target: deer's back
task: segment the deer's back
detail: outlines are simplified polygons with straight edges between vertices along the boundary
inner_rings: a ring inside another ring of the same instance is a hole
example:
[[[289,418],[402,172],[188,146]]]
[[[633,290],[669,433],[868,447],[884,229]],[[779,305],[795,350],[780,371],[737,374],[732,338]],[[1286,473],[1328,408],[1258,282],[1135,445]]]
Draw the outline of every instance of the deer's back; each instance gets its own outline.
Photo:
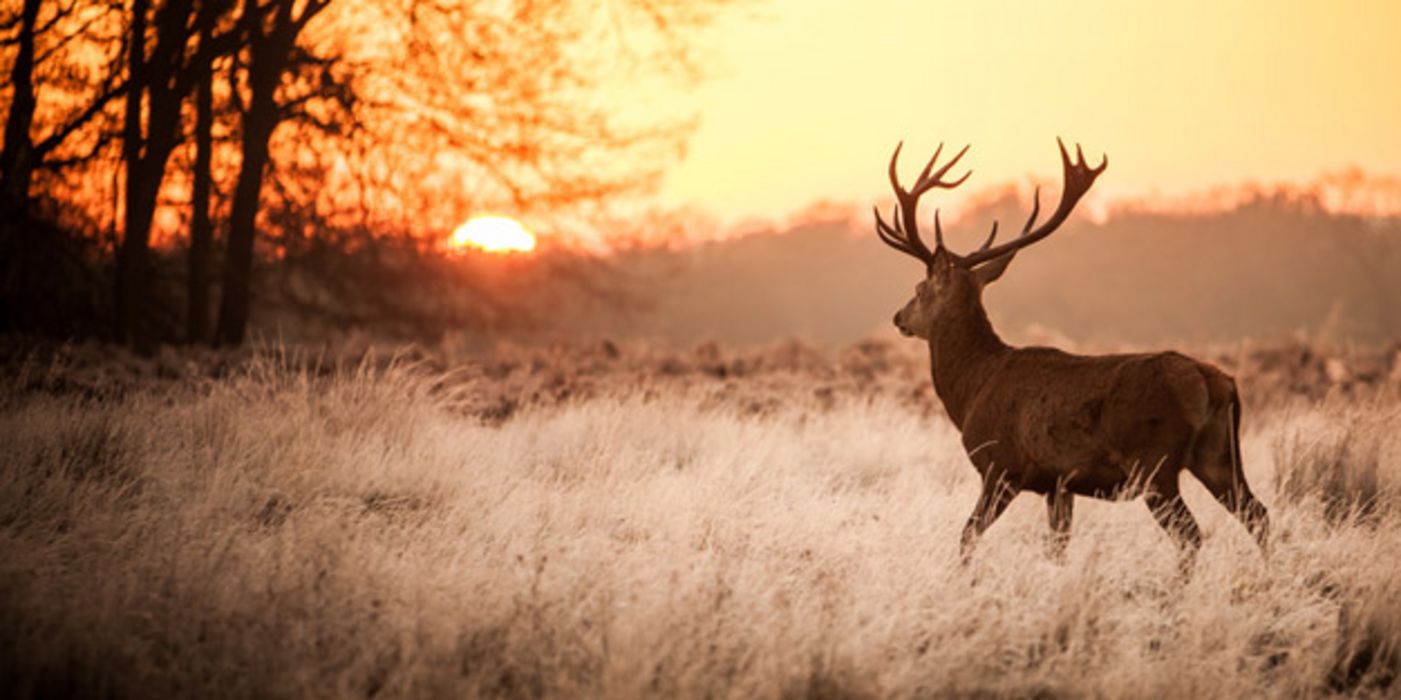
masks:
[[[1198,431],[1210,420],[1219,418],[1234,392],[1233,380],[1216,368],[1174,352],[1096,356],[1079,356],[1048,348],[1024,348],[1009,351],[986,380],[972,402],[963,426],[964,442],[980,471],[995,467],[1027,490],[1047,492],[1061,482],[1076,492],[1103,496],[1126,485],[1135,472],[1155,468],[1176,470]]]

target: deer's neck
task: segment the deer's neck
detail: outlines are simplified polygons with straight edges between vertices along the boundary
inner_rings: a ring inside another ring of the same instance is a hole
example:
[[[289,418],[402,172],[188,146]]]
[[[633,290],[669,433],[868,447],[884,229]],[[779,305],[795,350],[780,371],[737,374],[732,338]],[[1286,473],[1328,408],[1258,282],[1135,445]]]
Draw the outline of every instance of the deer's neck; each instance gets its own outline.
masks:
[[[929,340],[932,376],[935,389],[951,420],[961,430],[971,401],[994,370],[994,364],[1008,348],[996,334],[979,299],[973,298],[969,303],[960,305],[952,318],[939,320]]]

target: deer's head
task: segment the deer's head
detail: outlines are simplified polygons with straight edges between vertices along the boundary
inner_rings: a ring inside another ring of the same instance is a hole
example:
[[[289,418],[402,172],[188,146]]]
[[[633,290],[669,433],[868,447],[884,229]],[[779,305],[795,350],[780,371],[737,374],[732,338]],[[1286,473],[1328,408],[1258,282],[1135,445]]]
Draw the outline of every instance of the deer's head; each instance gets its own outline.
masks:
[[[945,247],[938,209],[934,216],[936,247],[931,251],[921,239],[917,224],[918,199],[932,188],[952,189],[960,185],[971,175],[971,170],[955,180],[946,180],[945,176],[968,150],[967,145],[943,166],[935,167],[943,148],[942,143],[910,189],[903,188],[898,179],[897,164],[902,144],[897,146],[890,162],[888,173],[896,198],[891,224],[887,224],[877,208],[875,213],[877,234],[886,244],[925,263],[927,277],[917,285],[914,297],[895,315],[894,322],[903,335],[927,338],[951,309],[966,308],[968,304],[978,302],[983,288],[1001,277],[1018,250],[1051,234],[1064,222],[1081,198],[1107,166],[1107,157],[1095,169],[1086,165],[1082,150],[1077,146],[1074,162],[1058,138],[1064,173],[1064,184],[1060,203],[1047,221],[1037,228],[1036,223],[1040,211],[1038,189],[1031,214],[1018,237],[1000,245],[994,245],[998,227],[995,221],[987,239],[979,249],[967,255],[957,255]]]

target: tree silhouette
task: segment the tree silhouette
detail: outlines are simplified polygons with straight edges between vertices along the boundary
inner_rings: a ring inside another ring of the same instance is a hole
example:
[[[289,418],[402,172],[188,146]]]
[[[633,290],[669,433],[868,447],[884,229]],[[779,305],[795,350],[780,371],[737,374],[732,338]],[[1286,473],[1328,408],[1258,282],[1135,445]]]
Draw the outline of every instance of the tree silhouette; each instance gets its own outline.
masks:
[[[186,342],[193,344],[210,340],[210,272],[213,248],[213,223],[211,217],[214,103],[213,96],[214,71],[212,60],[199,74],[195,96],[195,129],[193,137],[196,153],[192,169],[190,237],[187,259],[188,278],[187,283]],[[199,41],[203,45],[212,39],[212,27],[206,26],[200,29]]]
[[[150,232],[158,196],[172,151],[180,143],[182,106],[196,84],[209,73],[214,57],[233,48],[246,32],[245,25],[216,38],[210,32],[226,10],[226,3],[188,0],[168,0],[153,9],[150,0],[133,0],[128,36],[127,89],[122,136],[126,180],[124,196],[124,236],[117,254],[115,299],[117,332],[120,339],[143,347],[152,337],[145,324],[150,282]],[[154,43],[148,39],[147,23],[149,13],[154,20]],[[201,34],[209,40],[189,50],[193,39]]]
[[[0,15],[0,30],[10,34],[0,44],[14,47],[8,78],[11,99],[5,122],[3,147],[0,151],[0,203],[7,221],[25,217],[31,197],[30,189],[35,170],[46,167],[61,167],[87,158],[81,156],[68,158],[56,163],[50,159],[75,133],[89,125],[111,102],[125,93],[126,84],[118,78],[116,71],[99,66],[94,69],[102,74],[80,107],[49,118],[44,136],[36,140],[33,135],[40,86],[60,91],[83,79],[66,53],[79,44],[90,50],[93,44],[112,44],[114,38],[99,28],[120,10],[111,3],[85,3],[80,0],[22,0],[18,10],[10,16]],[[44,69],[59,63],[52,71]]]
[[[242,115],[242,161],[231,214],[216,342],[236,345],[242,342],[249,316],[256,219],[272,133],[287,114],[285,105],[279,105],[276,93],[293,61],[297,39],[309,21],[327,7],[329,0],[272,0],[261,5],[253,0],[245,0],[242,11],[247,20],[248,84],[251,100]]]
[[[616,70],[693,72],[682,34],[713,20],[724,2],[629,0],[602,8],[574,3],[522,0],[489,10],[475,4],[410,0],[337,0],[296,40],[274,105],[248,110],[246,118],[275,114],[269,145],[269,184],[261,190],[256,227],[249,225],[248,207],[232,217],[218,335],[219,343],[239,343],[249,315],[257,240],[273,243],[280,255],[293,256],[311,243],[319,254],[302,261],[301,271],[344,268],[326,264],[326,244],[398,251],[395,264],[403,264],[403,245],[385,246],[385,239],[421,239],[425,230],[444,232],[472,209],[501,208],[519,214],[581,212],[647,187],[681,146],[691,123],[653,119],[633,125],[613,117],[614,105],[595,99],[598,87]],[[617,37],[598,36],[597,25],[631,25],[630,36],[646,36],[645,46],[621,49]],[[352,282],[349,286],[328,280],[337,298],[349,294],[383,295],[391,302],[403,294]],[[245,162],[239,182],[249,182],[258,173]]]
[[[112,29],[121,7],[113,2],[84,2],[80,0],[22,0],[8,12],[0,11],[0,46],[6,48],[8,101],[0,159],[0,330],[41,326],[54,330],[66,324],[54,317],[65,305],[55,296],[59,291],[82,296],[83,289],[55,289],[63,284],[86,286],[92,277],[65,234],[55,228],[31,225],[36,175],[56,173],[92,163],[110,141],[110,132],[101,125],[104,110],[124,94],[126,85],[109,59],[116,58],[119,36]],[[38,116],[41,96],[46,97],[42,120]],[[77,137],[86,130],[96,133],[85,139]]]
[[[643,109],[620,118],[619,100],[600,91],[620,76],[683,81],[698,71],[688,37],[739,0],[624,0],[599,4],[544,0],[515,0],[491,4],[449,0],[130,0],[99,5],[89,0],[19,0],[14,12],[0,15],[13,94],[6,122],[3,169],[7,222],[39,197],[83,222],[112,221],[114,336],[143,348],[181,335],[190,341],[242,342],[254,307],[255,268],[305,249],[350,253],[393,240],[395,249],[426,251],[425,239],[439,237],[471,211],[492,208],[559,221],[585,220],[621,197],[646,189],[681,148],[692,122]],[[169,245],[186,239],[184,333],[174,330],[167,273]],[[81,64],[99,53],[105,62],[75,72],[82,89],[45,90],[33,68],[46,60]],[[208,316],[220,252],[215,230],[228,231],[220,271],[217,327]],[[31,185],[35,164],[46,163],[65,174]],[[39,49],[44,33],[71,32],[73,41],[52,40]],[[14,231],[34,226],[7,226],[6,246]]]
[[[18,25],[14,40],[17,50],[10,73],[11,103],[5,126],[5,147],[0,153],[0,194],[0,218],[9,221],[23,215],[26,206],[33,167],[34,147],[30,134],[36,103],[33,80],[35,57],[35,36],[38,30],[38,17],[41,0],[24,0],[20,12],[10,21]]]

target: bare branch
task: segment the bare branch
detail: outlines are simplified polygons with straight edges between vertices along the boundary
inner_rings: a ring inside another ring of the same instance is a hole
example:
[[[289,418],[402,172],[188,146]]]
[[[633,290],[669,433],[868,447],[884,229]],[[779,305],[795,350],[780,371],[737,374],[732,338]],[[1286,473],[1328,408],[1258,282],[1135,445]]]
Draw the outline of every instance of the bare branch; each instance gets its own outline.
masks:
[[[96,98],[81,112],[71,120],[44,139],[36,144],[35,149],[36,160],[42,160],[45,155],[60,146],[67,138],[80,129],[95,116],[103,111],[107,105],[116,97],[124,95],[127,91],[128,83],[124,82],[103,92]]]

